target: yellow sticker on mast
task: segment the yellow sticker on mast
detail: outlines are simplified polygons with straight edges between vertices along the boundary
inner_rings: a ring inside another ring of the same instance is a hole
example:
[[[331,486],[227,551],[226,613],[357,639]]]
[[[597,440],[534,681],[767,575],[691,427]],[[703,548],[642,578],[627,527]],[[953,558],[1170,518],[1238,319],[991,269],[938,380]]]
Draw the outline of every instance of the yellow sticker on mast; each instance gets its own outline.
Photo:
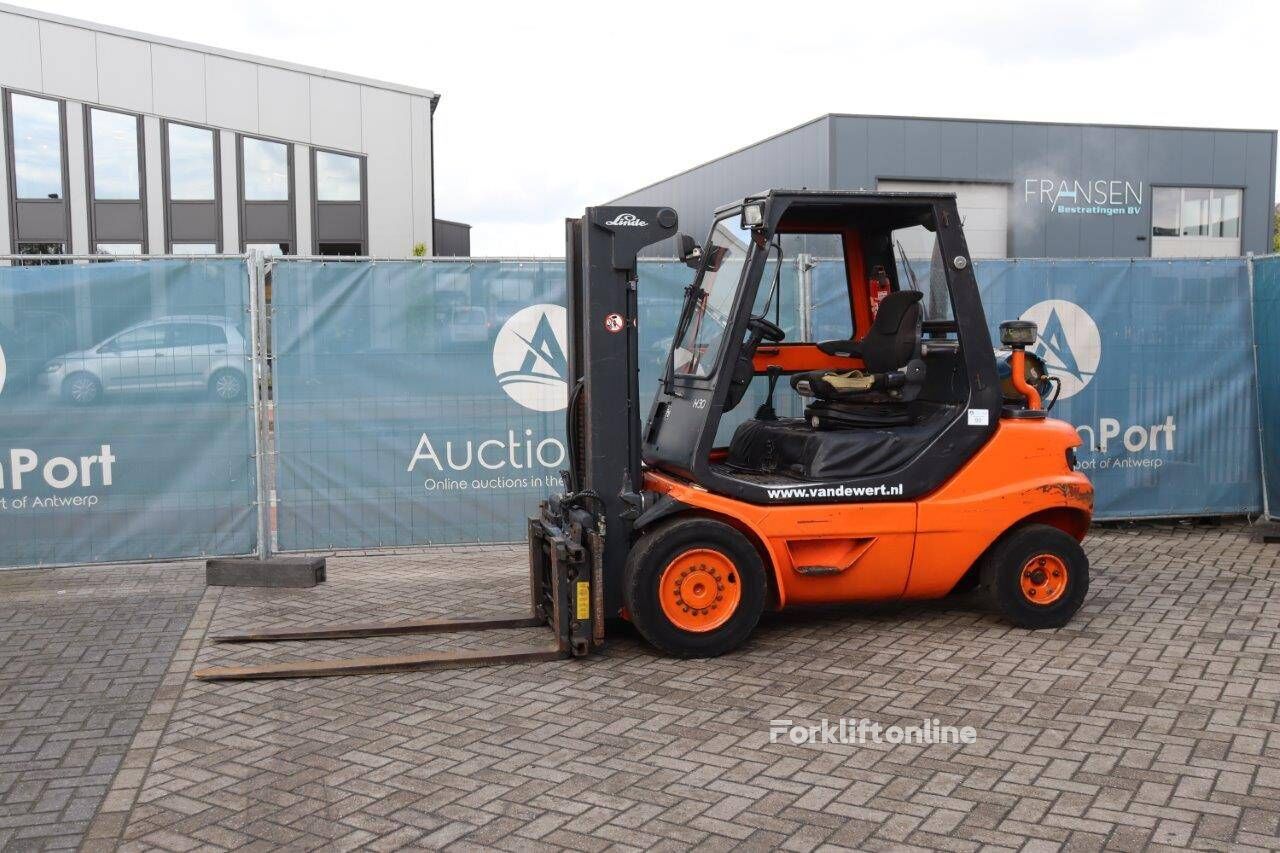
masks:
[[[586,620],[590,618],[590,586],[588,581],[578,581],[576,584],[576,607],[575,618],[578,620]]]

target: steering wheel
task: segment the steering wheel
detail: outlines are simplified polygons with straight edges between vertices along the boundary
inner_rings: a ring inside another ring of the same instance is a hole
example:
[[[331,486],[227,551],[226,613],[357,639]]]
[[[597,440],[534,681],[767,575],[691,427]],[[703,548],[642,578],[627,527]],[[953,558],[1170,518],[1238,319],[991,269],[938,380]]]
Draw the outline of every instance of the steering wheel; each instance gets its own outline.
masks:
[[[730,411],[740,403],[754,375],[754,355],[761,342],[766,340],[772,343],[778,343],[785,339],[785,331],[776,324],[762,317],[753,316],[748,320],[747,327],[750,336],[743,343],[734,366],[730,381],[730,387],[725,400],[723,411]]]
[[[785,338],[785,332],[780,326],[763,317],[752,316],[748,322],[748,330],[752,332],[752,339],[757,341],[764,340],[774,343],[782,342]],[[751,348],[753,355],[755,347]]]

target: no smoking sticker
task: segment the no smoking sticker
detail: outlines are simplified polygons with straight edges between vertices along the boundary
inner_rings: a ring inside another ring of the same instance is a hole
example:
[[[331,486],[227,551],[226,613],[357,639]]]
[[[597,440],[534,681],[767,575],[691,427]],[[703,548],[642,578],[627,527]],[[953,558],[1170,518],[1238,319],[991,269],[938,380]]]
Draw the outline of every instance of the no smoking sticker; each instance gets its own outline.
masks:
[[[624,328],[625,324],[624,318],[619,313],[611,313],[606,316],[604,323],[606,330],[612,333],[618,333]]]

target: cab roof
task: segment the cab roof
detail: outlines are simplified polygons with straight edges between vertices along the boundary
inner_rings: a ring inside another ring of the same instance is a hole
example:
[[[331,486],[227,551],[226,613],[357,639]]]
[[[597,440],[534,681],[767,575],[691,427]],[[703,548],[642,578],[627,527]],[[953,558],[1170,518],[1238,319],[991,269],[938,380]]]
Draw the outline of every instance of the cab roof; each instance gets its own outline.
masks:
[[[788,203],[810,201],[832,204],[847,201],[851,203],[880,201],[929,202],[940,200],[956,200],[955,192],[894,192],[859,190],[855,191],[843,191],[796,189],[772,189],[754,193],[716,208],[714,212],[718,215],[723,212],[754,202],[784,201]]]

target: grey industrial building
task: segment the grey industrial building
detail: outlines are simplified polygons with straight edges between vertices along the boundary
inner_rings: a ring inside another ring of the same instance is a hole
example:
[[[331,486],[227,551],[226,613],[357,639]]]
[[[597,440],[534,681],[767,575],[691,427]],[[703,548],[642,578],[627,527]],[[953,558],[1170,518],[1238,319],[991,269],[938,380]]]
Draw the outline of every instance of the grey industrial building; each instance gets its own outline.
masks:
[[[469,254],[469,226],[436,218],[434,191],[434,115],[440,96],[433,91],[194,44],[0,3],[0,254],[196,254],[253,251],[293,255],[371,255],[391,257]]]
[[[1277,136],[1276,131],[1023,122],[829,114],[628,194],[612,203],[671,205],[680,213],[682,231],[702,235],[710,225],[710,210],[728,201],[765,188],[940,190],[956,192],[974,257],[1173,257],[1228,256],[1271,251]]]

